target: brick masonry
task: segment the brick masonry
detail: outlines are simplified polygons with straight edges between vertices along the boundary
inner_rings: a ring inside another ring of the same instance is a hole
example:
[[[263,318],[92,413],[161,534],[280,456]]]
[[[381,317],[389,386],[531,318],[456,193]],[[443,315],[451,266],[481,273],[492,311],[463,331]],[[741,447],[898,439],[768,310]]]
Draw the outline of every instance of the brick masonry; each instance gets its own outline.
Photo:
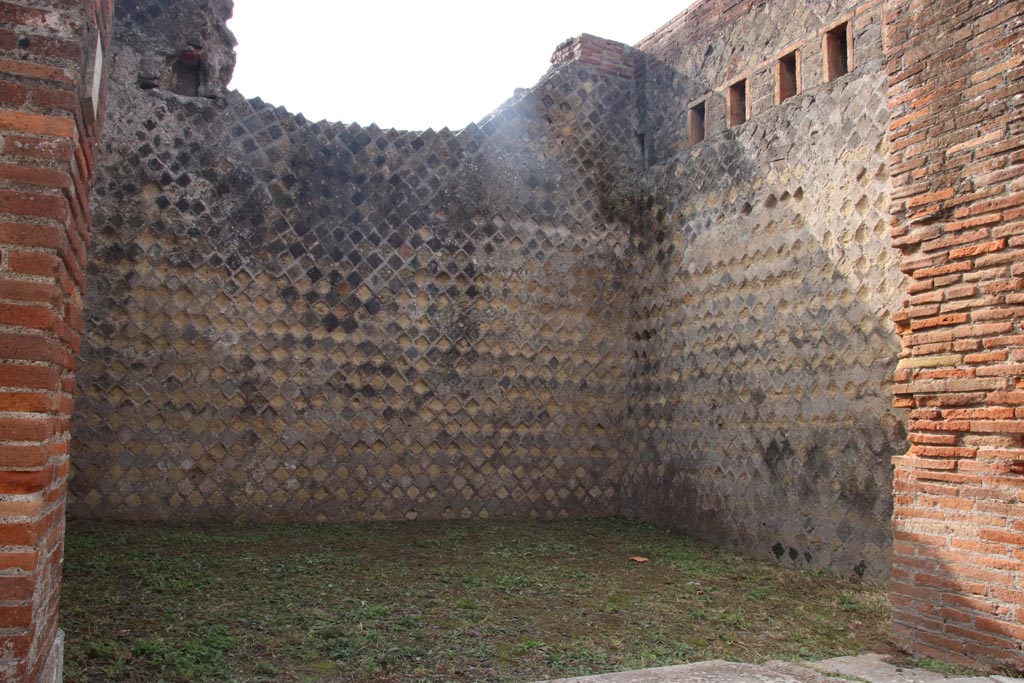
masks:
[[[1024,414],[1021,387],[1024,382],[1024,265],[1024,55],[1024,13],[1019,2],[893,1],[887,4],[886,38],[890,49],[888,95],[892,114],[890,160],[893,179],[892,242],[902,253],[901,269],[910,277],[902,308],[895,313],[903,348],[896,376],[896,405],[909,410],[910,449],[896,459],[893,586],[894,632],[900,644],[916,652],[967,664],[978,661],[1004,662],[1024,670]]]
[[[81,344],[84,273],[91,228],[88,187],[93,177],[96,139],[103,120],[102,106],[95,111],[92,86],[96,58],[95,45],[109,46],[111,3],[105,0],[84,1],[0,1],[0,201],[0,681],[60,681],[62,640],[58,633],[57,612],[60,588],[71,419],[77,353]]]

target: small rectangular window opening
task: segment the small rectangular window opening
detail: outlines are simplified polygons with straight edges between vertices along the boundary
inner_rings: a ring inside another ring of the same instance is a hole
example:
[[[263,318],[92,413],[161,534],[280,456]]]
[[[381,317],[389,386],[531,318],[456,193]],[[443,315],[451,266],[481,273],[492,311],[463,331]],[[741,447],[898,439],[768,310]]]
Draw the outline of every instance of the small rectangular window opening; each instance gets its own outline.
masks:
[[[795,51],[780,58],[777,64],[777,103],[780,104],[790,98],[799,95],[797,52]]]
[[[705,102],[701,102],[692,106],[689,111],[688,127],[689,133],[689,143],[692,145],[698,144],[704,140],[706,136],[706,107]]]
[[[743,79],[730,86],[727,93],[727,119],[729,128],[738,126],[746,122],[747,118],[747,89],[748,81]]]
[[[826,81],[832,81],[848,73],[850,69],[850,56],[848,35],[849,31],[849,23],[844,23],[826,32],[824,40],[825,72]]]
[[[172,71],[172,78],[171,91],[179,95],[190,97],[198,97],[201,83],[201,67],[199,63],[193,63],[183,60],[178,60],[173,64]]]

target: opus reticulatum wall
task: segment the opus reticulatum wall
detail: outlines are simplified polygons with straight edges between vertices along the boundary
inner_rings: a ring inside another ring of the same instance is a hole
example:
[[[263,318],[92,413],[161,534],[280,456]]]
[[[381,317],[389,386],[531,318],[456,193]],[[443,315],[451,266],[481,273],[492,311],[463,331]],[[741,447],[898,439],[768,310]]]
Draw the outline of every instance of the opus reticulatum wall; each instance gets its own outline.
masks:
[[[903,414],[891,406],[890,386],[899,345],[888,311],[896,307],[902,283],[896,257],[888,246],[887,135],[888,119],[880,2],[701,3],[641,43],[641,120],[649,165],[642,179],[651,201],[637,233],[631,293],[630,411],[625,430],[632,446],[621,498],[627,512],[798,565],[827,566],[879,579],[888,573],[892,495],[890,457],[904,448]],[[826,34],[840,30],[846,41],[846,74],[824,74]],[[786,56],[795,67],[795,88],[780,102],[778,67]],[[743,123],[729,126],[730,94],[740,83],[746,103]],[[704,140],[694,140],[688,120],[697,108],[703,113]]]
[[[617,513],[626,358],[626,265],[629,231],[614,214],[612,180],[637,170],[629,57],[619,45],[616,66],[571,61],[481,123],[459,132],[406,132],[310,121],[223,90],[233,60],[227,1],[204,8],[162,1],[119,5],[108,146],[96,197],[96,236],[78,418],[73,513],[89,517],[332,520],[604,515]]]
[[[898,343],[883,312],[894,305],[899,276],[885,243],[885,104],[879,5],[783,3],[712,19],[707,2],[634,50],[588,36],[561,47],[546,80],[478,125],[459,132],[406,133],[308,121],[219,91],[233,63],[226,5],[169,18],[165,4],[133,3],[120,11],[107,172],[97,190],[98,235],[79,421],[74,513],[87,516],[384,519],[505,515],[561,516],[628,513],[684,526],[769,557],[878,577],[888,572],[889,458],[901,449],[901,420],[886,396]],[[799,50],[801,93],[779,107],[773,101],[775,44],[747,45],[761,24],[798,12],[783,45]],[[821,29],[843,19],[853,25],[858,57],[851,74],[821,86]],[[750,82],[749,123],[727,131],[718,90],[739,74]],[[686,102],[706,94],[707,140],[692,146],[687,139]],[[678,40],[688,30],[704,40]]]

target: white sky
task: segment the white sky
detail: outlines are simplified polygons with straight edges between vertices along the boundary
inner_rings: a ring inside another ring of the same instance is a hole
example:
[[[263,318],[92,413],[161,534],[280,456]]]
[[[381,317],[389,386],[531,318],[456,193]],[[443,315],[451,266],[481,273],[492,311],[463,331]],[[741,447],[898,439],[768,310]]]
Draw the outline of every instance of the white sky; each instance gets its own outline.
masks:
[[[407,129],[443,128],[459,129],[486,116],[514,94],[515,87],[531,87],[545,74],[554,48],[566,38],[588,33],[633,45],[690,5],[695,0],[640,0],[614,3],[600,0],[358,0],[235,0],[234,18],[228,23],[238,39],[238,63],[231,86],[249,97],[257,97],[313,120],[324,119]]]

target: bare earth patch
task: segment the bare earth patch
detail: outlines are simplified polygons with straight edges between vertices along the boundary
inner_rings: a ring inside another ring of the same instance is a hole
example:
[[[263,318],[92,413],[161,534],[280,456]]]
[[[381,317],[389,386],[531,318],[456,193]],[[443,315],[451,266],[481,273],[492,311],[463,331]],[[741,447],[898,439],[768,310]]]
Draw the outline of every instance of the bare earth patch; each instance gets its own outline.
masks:
[[[67,634],[66,681],[128,683],[231,681],[329,682],[526,681],[713,659],[758,662],[770,659],[814,659],[865,652],[889,653],[886,594],[882,588],[824,574],[792,571],[701,544],[675,532],[616,519],[549,523],[431,523],[319,526],[214,526],[72,523],[68,527],[62,617]]]

